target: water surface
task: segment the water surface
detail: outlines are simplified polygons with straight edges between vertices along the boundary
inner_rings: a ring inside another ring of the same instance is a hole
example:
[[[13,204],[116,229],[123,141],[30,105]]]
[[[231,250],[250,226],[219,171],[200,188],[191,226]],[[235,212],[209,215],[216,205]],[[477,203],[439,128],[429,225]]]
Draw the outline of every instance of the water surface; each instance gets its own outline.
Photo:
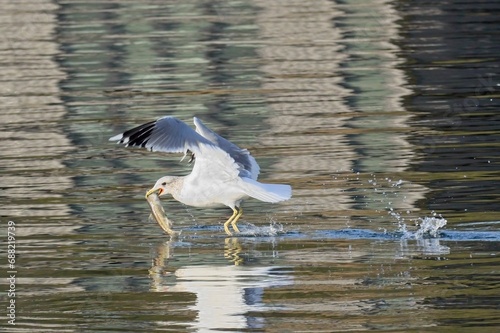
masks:
[[[16,223],[16,326],[11,326],[5,316],[0,325],[11,332],[214,332],[218,331],[315,332],[371,331],[428,332],[493,332],[498,325],[499,183],[499,104],[497,13],[500,7],[495,3],[392,1],[315,1],[313,7],[302,1],[108,1],[92,2],[64,1],[4,4],[0,19],[1,86],[0,95],[1,161],[1,222],[7,238],[7,222]],[[231,213],[228,209],[195,209],[170,200],[162,200],[166,211],[182,235],[171,241],[152,220],[144,194],[161,175],[186,175],[191,166],[179,162],[180,157],[120,147],[107,142],[109,137],[128,128],[169,114],[190,123],[195,115],[220,134],[251,151],[261,165],[261,180],[293,185],[293,199],[274,205],[248,200],[241,223],[242,237],[226,237],[221,226]],[[5,291],[1,296],[7,305],[11,298]]]

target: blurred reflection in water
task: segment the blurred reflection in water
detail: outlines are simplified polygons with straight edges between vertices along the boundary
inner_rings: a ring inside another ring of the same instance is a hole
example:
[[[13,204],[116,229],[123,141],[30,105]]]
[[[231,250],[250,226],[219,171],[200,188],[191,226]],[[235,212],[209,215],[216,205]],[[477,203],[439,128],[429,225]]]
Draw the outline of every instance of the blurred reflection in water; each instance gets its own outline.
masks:
[[[55,13],[57,6],[49,2],[36,3],[31,11],[20,11],[16,3],[3,3],[0,19],[2,78],[0,82],[0,122],[2,126],[0,133],[0,157],[7,167],[17,171],[2,174],[2,215],[15,216],[65,216],[69,213],[68,204],[61,198],[65,191],[73,187],[73,181],[71,173],[64,169],[63,155],[75,149],[59,124],[66,115],[66,110],[60,98],[61,93],[59,85],[66,75],[54,58],[59,53],[58,44],[52,39],[58,22]],[[23,202],[28,194],[36,200]]]
[[[316,1],[313,11],[301,11],[300,1],[277,1],[258,1],[261,11],[257,17],[261,38],[266,42],[258,51],[265,63],[261,68],[265,75],[263,87],[270,90],[280,89],[287,92],[271,95],[266,99],[273,112],[268,121],[272,128],[260,139],[263,144],[272,148],[279,147],[283,157],[273,166],[287,177],[301,177],[305,174],[315,180],[297,187],[295,192],[296,200],[294,204],[299,205],[308,202],[307,210],[319,210],[328,215],[335,215],[335,211],[357,208],[377,209],[380,205],[380,195],[372,191],[365,191],[362,196],[351,193],[342,187],[332,186],[333,175],[349,171],[379,173],[392,176],[407,169],[413,155],[413,149],[406,139],[408,128],[407,121],[410,116],[403,107],[402,100],[410,91],[404,87],[405,83],[403,72],[396,67],[403,61],[396,57],[399,48],[392,42],[399,37],[396,22],[400,17],[389,4],[381,3],[375,7],[371,4],[352,6],[335,6],[331,1]],[[387,200],[386,205],[403,209],[415,209],[415,202],[423,197],[426,188],[412,183],[410,188],[404,188],[404,194]],[[375,17],[380,24],[369,25],[366,20]]]
[[[176,267],[175,259],[172,253],[176,246],[171,242],[167,242],[158,246],[150,273],[152,281],[152,290],[158,292],[189,292],[196,296],[195,304],[190,307],[197,315],[192,327],[201,332],[210,330],[241,329],[247,329],[263,328],[265,323],[263,318],[252,316],[251,312],[268,311],[272,309],[264,303],[263,296],[266,289],[294,284],[292,276],[287,275],[284,267],[274,266],[259,266],[245,265],[245,261],[239,254],[242,248],[237,238],[226,238],[226,257],[236,264],[227,266],[215,265],[188,265]],[[171,265],[168,260],[174,260]]]

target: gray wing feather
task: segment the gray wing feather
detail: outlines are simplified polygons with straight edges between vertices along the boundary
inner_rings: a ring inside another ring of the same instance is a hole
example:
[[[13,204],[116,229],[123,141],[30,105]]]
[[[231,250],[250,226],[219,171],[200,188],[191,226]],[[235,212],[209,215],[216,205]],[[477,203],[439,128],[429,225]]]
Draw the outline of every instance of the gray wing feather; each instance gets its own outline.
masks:
[[[194,122],[196,126],[196,131],[185,123],[173,117],[167,116],[154,121],[149,122],[126,131],[110,138],[109,141],[118,141],[117,143],[127,146],[140,147],[145,148],[151,151],[157,151],[171,153],[177,152],[186,154],[188,150],[194,153],[195,159],[201,163],[195,163],[195,169],[199,172],[205,172],[203,165],[210,164],[216,165],[219,161],[227,161],[218,166],[217,170],[222,171],[224,168],[230,175],[234,172],[241,177],[247,177],[256,180],[260,169],[257,163],[247,150],[240,148],[234,144],[218,135],[203,124],[200,120],[195,117]],[[205,147],[213,147],[216,151],[209,149],[205,149]],[[204,156],[204,153],[210,155],[212,156]],[[218,156],[218,161],[213,155]],[[212,170],[212,168],[207,168],[207,170]]]
[[[255,159],[251,156],[250,152],[246,149],[241,148],[229,141],[225,139],[205,126],[198,118],[194,117],[193,120],[196,127],[196,131],[202,136],[229,154],[235,161],[247,174],[246,176],[255,180],[256,180],[260,172],[260,168]]]
[[[168,116],[136,127],[124,132],[109,139],[111,141],[118,141],[118,143],[128,146],[142,147],[152,151],[168,152],[169,153],[179,152],[186,153],[188,149],[195,153],[199,152],[199,144],[215,145],[212,142],[205,138],[185,123],[173,117]]]

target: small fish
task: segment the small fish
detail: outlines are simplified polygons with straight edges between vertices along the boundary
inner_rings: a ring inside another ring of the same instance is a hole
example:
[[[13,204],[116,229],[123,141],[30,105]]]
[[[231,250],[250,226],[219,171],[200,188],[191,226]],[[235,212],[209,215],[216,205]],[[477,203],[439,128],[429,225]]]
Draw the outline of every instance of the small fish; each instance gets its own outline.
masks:
[[[152,211],[152,215],[157,222],[164,231],[168,234],[173,237],[178,236],[179,232],[172,230],[172,221],[168,219],[162,206],[159,197],[157,193],[151,193],[146,198],[150,206]]]

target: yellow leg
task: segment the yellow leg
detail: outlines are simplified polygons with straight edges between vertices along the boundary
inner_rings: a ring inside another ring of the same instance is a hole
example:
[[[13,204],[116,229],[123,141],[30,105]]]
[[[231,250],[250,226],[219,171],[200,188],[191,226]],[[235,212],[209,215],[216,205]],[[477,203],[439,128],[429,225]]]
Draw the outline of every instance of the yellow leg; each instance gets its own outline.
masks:
[[[237,233],[241,233],[240,232],[237,226],[237,222],[241,216],[243,212],[242,208],[240,206],[239,209],[237,207],[238,212],[236,216],[235,216],[231,222],[231,224],[235,232],[236,231]]]
[[[239,213],[237,209],[233,209],[233,213],[231,217],[224,223],[224,229],[227,235],[231,236],[232,234],[230,230],[229,229],[229,224],[231,224],[233,220],[238,214]]]

